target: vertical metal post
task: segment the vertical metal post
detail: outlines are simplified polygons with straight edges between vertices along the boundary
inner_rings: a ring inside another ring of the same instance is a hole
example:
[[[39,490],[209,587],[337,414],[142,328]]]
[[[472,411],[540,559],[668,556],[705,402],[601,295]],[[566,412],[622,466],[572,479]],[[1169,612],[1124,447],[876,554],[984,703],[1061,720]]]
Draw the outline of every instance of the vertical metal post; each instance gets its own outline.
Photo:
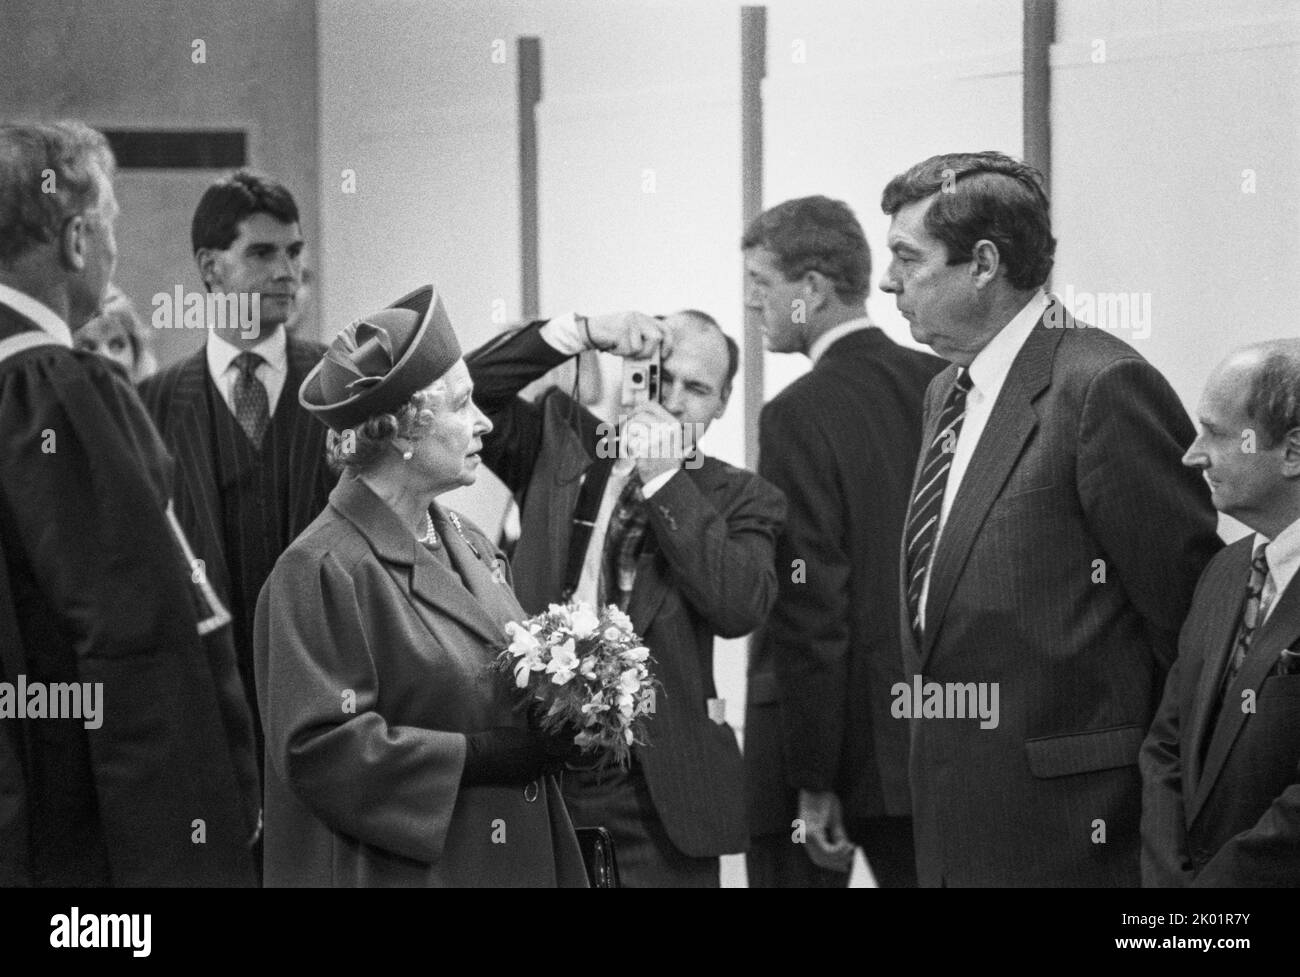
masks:
[[[1050,86],[1051,77],[1050,50],[1054,41],[1056,0],[1023,0],[1023,158],[1042,172],[1050,198],[1051,165]]]
[[[541,42],[539,37],[526,36],[517,38],[520,197],[521,317],[525,321],[537,318],[540,314],[539,259],[538,146],[537,137],[536,106],[541,100]]]

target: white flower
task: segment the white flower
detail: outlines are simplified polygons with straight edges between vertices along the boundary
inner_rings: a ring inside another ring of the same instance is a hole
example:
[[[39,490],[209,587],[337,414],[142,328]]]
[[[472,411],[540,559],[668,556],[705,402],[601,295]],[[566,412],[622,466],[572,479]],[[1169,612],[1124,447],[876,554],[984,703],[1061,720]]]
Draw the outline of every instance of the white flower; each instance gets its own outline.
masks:
[[[622,652],[622,657],[631,662],[644,662],[648,658],[649,652],[648,648],[644,646],[639,646]]]
[[[571,626],[571,618],[569,610],[566,605],[552,603],[548,605],[548,614],[556,618],[560,626],[567,628]]]
[[[582,705],[581,710],[586,718],[586,725],[592,725],[598,722],[600,713],[607,712],[610,708],[608,704],[604,702],[603,693],[597,693],[590,701]]]
[[[552,675],[552,683],[559,685],[567,684],[573,677],[574,671],[578,668],[579,662],[576,656],[573,639],[569,639],[553,648],[550,662],[546,666],[546,671]]]
[[[634,712],[634,701],[633,697],[630,693],[622,692],[617,696],[617,704],[619,712],[625,721],[629,721],[633,718]]]
[[[574,636],[580,639],[590,637],[598,628],[600,623],[598,617],[586,603],[578,603],[571,615],[571,628]]]
[[[622,634],[616,627],[610,626],[604,631],[602,636],[604,641],[612,644],[616,643],[622,638]]]
[[[589,655],[582,660],[579,672],[583,677],[591,681],[595,681],[597,677],[595,668],[597,660],[595,655]]]
[[[508,650],[516,658],[523,656],[535,656],[540,653],[542,646],[531,632],[514,622],[508,622],[505,627],[506,634],[512,639]]]
[[[609,605],[606,609],[606,618],[613,625],[625,633],[630,633],[634,631],[631,619],[615,605]]]
[[[618,692],[626,694],[631,694],[640,691],[640,681],[636,668],[630,668],[620,673],[618,684]]]

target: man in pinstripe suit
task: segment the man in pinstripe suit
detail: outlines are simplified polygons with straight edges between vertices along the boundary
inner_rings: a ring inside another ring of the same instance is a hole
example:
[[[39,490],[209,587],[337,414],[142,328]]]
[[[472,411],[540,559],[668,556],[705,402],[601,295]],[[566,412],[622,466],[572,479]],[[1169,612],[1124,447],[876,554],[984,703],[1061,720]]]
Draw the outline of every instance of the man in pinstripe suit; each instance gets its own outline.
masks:
[[[883,194],[892,260],[882,283],[910,324],[913,336],[952,363],[929,384],[921,453],[904,530],[901,575],[905,688],[898,695],[896,714],[912,721],[910,771],[919,880],[925,886],[1136,886],[1139,882],[1139,749],[1151,721],[1197,577],[1219,546],[1215,514],[1203,483],[1179,461],[1194,432],[1179,400],[1163,377],[1125,342],[1076,320],[1041,290],[1052,268],[1054,248],[1046,199],[1037,170],[995,152],[934,156],[892,179]],[[958,707],[975,690],[998,693],[1001,713],[991,724]]]
[[[175,509],[211,583],[230,608],[238,663],[256,728],[259,771],[264,761],[252,662],[252,628],[258,593],[282,551],[325,507],[334,479],[325,462],[325,427],[299,404],[298,386],[323,354],[323,346],[290,336],[283,326],[293,313],[301,275],[302,240],[296,203],[286,187],[243,169],[210,186],[199,202],[192,224],[192,246],[206,290],[219,296],[257,296],[261,314],[257,329],[209,328],[203,348],[142,383],[140,393],[176,462]]]

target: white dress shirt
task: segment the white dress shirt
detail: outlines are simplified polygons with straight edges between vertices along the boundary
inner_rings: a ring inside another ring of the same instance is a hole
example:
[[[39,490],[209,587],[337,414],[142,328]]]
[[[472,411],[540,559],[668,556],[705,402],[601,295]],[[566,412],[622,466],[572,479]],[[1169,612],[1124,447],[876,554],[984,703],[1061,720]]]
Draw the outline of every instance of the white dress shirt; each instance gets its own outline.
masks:
[[[281,326],[249,350],[260,355],[263,361],[256,366],[255,375],[266,389],[268,400],[268,415],[274,415],[279,398],[287,378],[287,341],[285,328]],[[210,376],[232,414],[236,414],[233,388],[240,371],[233,361],[243,351],[220,336],[217,330],[211,328],[208,332],[206,355]]]
[[[814,366],[829,348],[840,339],[851,333],[872,327],[874,324],[868,316],[865,316],[844,322],[826,331],[813,342],[808,351],[808,356]]]
[[[943,530],[957,492],[973,457],[1001,390],[1009,374],[1015,359],[1048,305],[1047,297],[1040,289],[1004,328],[999,331],[976,356],[967,369],[972,383],[966,399],[965,413],[953,452],[934,541],[929,553],[929,564],[920,599],[920,618],[923,629],[934,556],[938,551]]]
[[[11,287],[0,284],[0,302],[33,322],[59,344],[70,348],[72,344],[71,332],[67,324],[57,313],[42,302]]]
[[[1271,615],[1279,595],[1283,594],[1300,568],[1300,519],[1289,525],[1271,540],[1257,532],[1252,545],[1252,554],[1261,542],[1265,544],[1265,554],[1269,568],[1261,597],[1261,625]]]

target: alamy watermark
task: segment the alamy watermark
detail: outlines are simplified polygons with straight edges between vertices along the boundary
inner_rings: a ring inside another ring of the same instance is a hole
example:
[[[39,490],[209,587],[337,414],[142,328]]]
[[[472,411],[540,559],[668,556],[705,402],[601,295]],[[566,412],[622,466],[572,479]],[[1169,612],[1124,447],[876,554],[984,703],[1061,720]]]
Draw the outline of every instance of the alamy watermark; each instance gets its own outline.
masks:
[[[186,292],[178,284],[171,293],[159,292],[152,297],[153,312],[151,322],[155,329],[221,329],[238,330],[244,340],[256,340],[260,334],[260,292],[223,293],[203,292]]]
[[[706,425],[697,422],[679,423],[651,423],[621,417],[615,422],[603,422],[596,428],[601,440],[597,447],[597,456],[601,458],[647,458],[681,460],[685,469],[699,469],[703,464],[703,457],[693,448],[706,429]],[[688,431],[693,435],[687,438]]]
[[[18,674],[16,683],[0,682],[0,719],[81,719],[85,729],[98,729],[102,725],[103,683],[60,683],[28,682],[25,675]]]
[[[1148,338],[1151,332],[1152,296],[1151,292],[1099,292],[1077,291],[1068,283],[1062,291],[1055,294],[1060,303],[1052,303],[1044,314],[1047,328],[1082,328],[1093,327],[1107,330],[1132,332],[1131,338],[1139,340]],[[1062,315],[1062,311],[1069,314],[1075,321]]]
[[[891,693],[894,699],[890,712],[896,719],[979,719],[981,729],[993,729],[999,725],[999,684],[995,682],[923,682],[921,675],[914,675],[911,683],[899,682],[892,686]]]

